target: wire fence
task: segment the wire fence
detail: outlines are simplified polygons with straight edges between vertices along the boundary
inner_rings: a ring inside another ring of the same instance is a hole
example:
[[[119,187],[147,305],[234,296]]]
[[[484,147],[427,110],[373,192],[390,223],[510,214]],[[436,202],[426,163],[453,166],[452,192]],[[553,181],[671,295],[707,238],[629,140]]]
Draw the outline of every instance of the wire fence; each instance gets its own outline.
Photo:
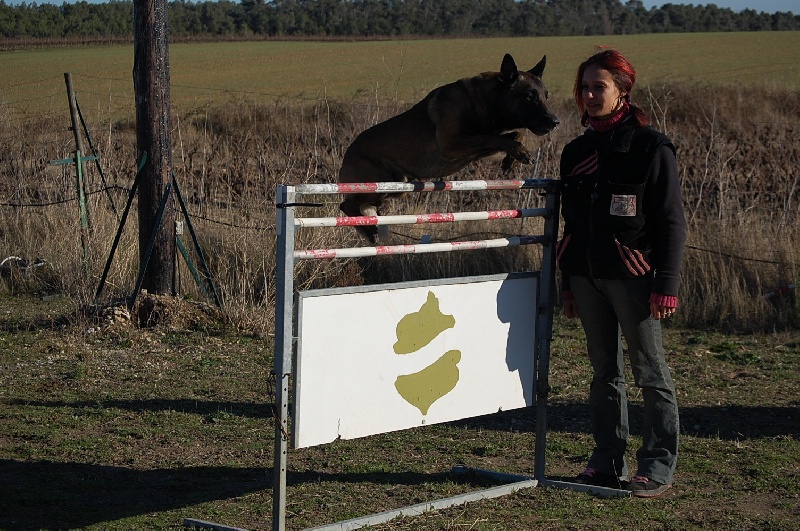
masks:
[[[0,132],[0,145],[21,147],[12,153],[5,149],[6,156],[16,158],[16,164],[40,168],[47,164],[47,160],[25,161],[30,140],[20,139],[15,131],[24,130],[32,123],[49,123],[58,139],[47,147],[58,147],[67,153],[72,152],[73,133],[70,129],[63,75],[56,75],[21,83],[10,83],[0,86],[0,118],[3,122]],[[72,75],[75,81],[76,95],[84,110],[91,129],[105,128],[109,134],[97,135],[103,138],[98,151],[110,149],[128,149],[133,152],[134,146],[112,146],[109,132],[122,127],[135,127],[135,97],[132,80],[119,77],[89,75],[77,73]],[[190,109],[207,109],[211,100],[246,98],[280,100],[298,105],[326,100],[324,96],[285,95],[267,91],[239,90],[200,85],[171,84],[173,100],[184,102],[173,106],[173,113],[178,115]],[[57,198],[38,200],[28,198],[15,200],[13,194],[0,195],[0,209],[46,209],[80,201],[79,195],[61,189]],[[778,266],[796,270],[800,267],[799,263],[721,250],[689,244],[687,250],[737,261]],[[273,234],[276,225],[257,222],[245,223],[222,219],[202,212],[190,211],[191,218],[224,228]],[[735,125],[752,129],[788,130],[787,142],[798,142],[796,131],[800,131],[800,122],[779,120],[759,120],[726,124],[730,129]],[[116,184],[96,187],[85,193],[89,197],[105,194],[128,195],[131,188]],[[369,106],[373,103],[354,100],[347,105]],[[397,236],[413,240],[414,236],[393,232]],[[68,179],[69,167],[64,167],[63,181]],[[53,153],[53,158],[64,154]]]
[[[59,116],[66,122],[70,119],[66,110],[66,100],[63,75],[42,78],[27,82],[0,86],[0,94],[5,95],[0,100],[0,111],[6,124],[28,124],[36,118]],[[134,99],[132,80],[116,77],[81,74],[72,74],[76,81],[76,92],[81,100],[94,101],[108,101],[103,119],[107,124],[126,116],[133,116],[134,110],[132,103]],[[278,98],[299,103],[317,101],[318,97],[292,96],[265,91],[237,90],[207,86],[171,84],[172,94],[178,93],[176,99],[186,99],[185,94],[181,95],[180,91],[226,94],[232,96],[255,96],[263,98]],[[0,199],[0,207],[21,208],[40,208],[78,201],[78,195],[57,200],[41,202],[17,202]],[[275,226],[247,225],[217,219],[197,213],[192,213],[192,217],[210,223],[243,230],[264,231],[275,231]],[[767,263],[797,267],[797,264],[731,254],[689,245],[688,249],[746,261]],[[800,123],[777,121],[751,121],[745,124],[749,127],[767,126],[800,129]],[[95,189],[85,193],[89,196],[108,192],[129,193],[131,189],[115,185]],[[32,98],[24,96],[27,88],[47,86],[46,95]],[[51,107],[64,109],[63,111],[37,112],[30,110],[44,100],[49,101]],[[100,92],[96,86],[98,81],[108,83],[106,92]],[[64,144],[68,144],[71,139],[69,130],[64,128]],[[10,136],[0,137],[0,142],[10,140]],[[95,113],[100,114],[98,103],[95,107]]]

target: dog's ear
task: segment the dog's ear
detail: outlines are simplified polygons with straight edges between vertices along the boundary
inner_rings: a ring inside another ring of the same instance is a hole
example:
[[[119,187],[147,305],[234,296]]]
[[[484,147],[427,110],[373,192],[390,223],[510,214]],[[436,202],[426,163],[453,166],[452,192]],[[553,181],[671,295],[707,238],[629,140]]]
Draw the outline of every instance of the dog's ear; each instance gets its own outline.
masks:
[[[532,68],[529,72],[534,75],[542,79],[542,75],[546,64],[546,54],[537,65]]]
[[[512,56],[507,53],[504,57],[502,62],[499,79],[501,83],[509,85],[513,84],[518,79],[519,73],[515,62]]]

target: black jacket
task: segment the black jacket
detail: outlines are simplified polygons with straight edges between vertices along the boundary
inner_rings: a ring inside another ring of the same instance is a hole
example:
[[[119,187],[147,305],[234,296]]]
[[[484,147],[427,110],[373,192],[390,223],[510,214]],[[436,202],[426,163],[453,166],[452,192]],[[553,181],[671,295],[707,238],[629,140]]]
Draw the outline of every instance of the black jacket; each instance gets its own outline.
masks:
[[[622,279],[654,274],[653,293],[671,296],[678,296],[680,269],[686,237],[686,227],[674,146],[666,136],[649,127],[639,126],[631,116],[611,131],[602,133],[589,130],[566,145],[561,155],[562,213],[564,221],[564,238],[559,242],[557,253],[565,290],[569,290],[569,274],[601,279]]]

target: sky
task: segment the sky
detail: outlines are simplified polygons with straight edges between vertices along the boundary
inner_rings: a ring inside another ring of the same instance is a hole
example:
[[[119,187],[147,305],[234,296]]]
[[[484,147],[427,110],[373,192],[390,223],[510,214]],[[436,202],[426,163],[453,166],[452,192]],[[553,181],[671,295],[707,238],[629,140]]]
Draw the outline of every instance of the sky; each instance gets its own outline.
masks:
[[[764,12],[773,13],[778,11],[783,12],[791,12],[794,14],[800,14],[800,0],[713,0],[707,1],[697,0],[693,1],[667,0],[643,0],[643,3],[646,8],[659,7],[667,3],[678,4],[705,5],[714,4],[721,8],[729,8],[737,12],[746,9],[752,9],[758,12]]]
[[[643,3],[646,8],[659,7],[667,3],[678,4],[703,5],[714,4],[721,8],[729,8],[736,12],[746,9],[753,9],[758,12],[764,12],[773,13],[777,11],[786,12],[791,12],[796,15],[800,15],[800,0],[712,0],[708,1],[698,0],[692,1],[670,0],[643,0]],[[23,2],[29,4],[36,3],[40,4],[49,3],[57,5],[61,5],[65,1],[68,3],[73,3],[79,0],[5,0],[6,5],[17,5]],[[86,0],[90,3],[103,3],[108,0]],[[627,0],[621,0],[623,4]]]

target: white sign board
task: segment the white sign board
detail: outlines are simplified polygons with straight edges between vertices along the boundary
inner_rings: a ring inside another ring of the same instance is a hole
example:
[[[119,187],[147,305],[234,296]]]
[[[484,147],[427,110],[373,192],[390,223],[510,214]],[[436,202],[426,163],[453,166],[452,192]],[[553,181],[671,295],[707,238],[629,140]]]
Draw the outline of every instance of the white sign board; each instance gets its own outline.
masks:
[[[297,346],[293,433],[295,447],[299,448],[424,425],[439,423],[533,405],[535,332],[538,279],[536,272],[400,284],[299,292],[296,306]]]

